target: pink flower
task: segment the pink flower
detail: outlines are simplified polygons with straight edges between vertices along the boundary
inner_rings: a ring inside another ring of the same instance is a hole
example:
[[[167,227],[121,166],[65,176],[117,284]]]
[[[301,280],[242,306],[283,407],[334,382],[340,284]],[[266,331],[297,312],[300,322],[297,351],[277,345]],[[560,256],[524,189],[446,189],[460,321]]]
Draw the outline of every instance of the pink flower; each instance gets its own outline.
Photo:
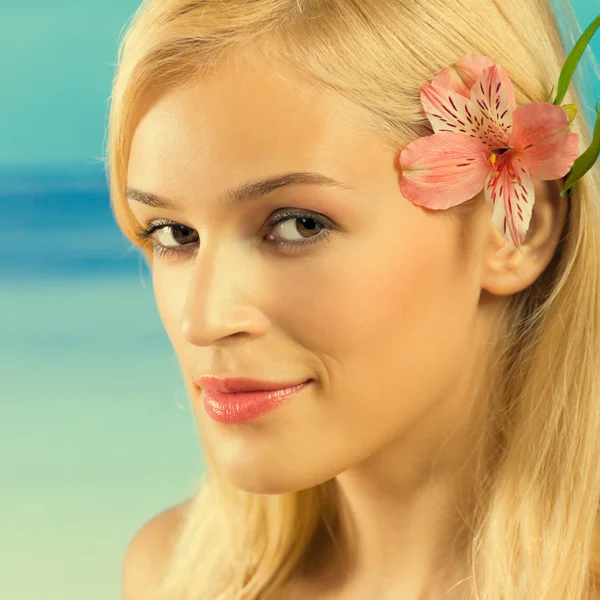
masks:
[[[446,209],[465,202],[484,190],[486,200],[492,211],[492,221],[509,243],[519,246],[523,243],[530,223],[535,196],[532,177],[542,180],[554,180],[562,178],[570,171],[578,154],[580,137],[570,131],[570,122],[564,108],[545,102],[533,103],[516,108],[514,87],[505,70],[485,56],[470,54],[436,76],[431,84],[424,85],[421,91],[422,104],[435,133],[412,142],[401,151],[400,162],[402,170],[401,193],[414,204],[432,209]]]

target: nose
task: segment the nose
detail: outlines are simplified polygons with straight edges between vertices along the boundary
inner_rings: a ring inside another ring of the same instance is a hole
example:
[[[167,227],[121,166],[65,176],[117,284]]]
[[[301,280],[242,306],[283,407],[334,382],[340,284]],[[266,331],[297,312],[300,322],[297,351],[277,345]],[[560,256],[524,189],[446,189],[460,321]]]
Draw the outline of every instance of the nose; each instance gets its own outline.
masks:
[[[258,306],[260,288],[257,260],[252,250],[241,249],[231,244],[222,244],[211,248],[206,247],[199,250],[194,262],[181,315],[181,328],[184,339],[191,344],[198,346],[209,346],[222,338],[242,334],[259,335],[264,329],[266,321]]]

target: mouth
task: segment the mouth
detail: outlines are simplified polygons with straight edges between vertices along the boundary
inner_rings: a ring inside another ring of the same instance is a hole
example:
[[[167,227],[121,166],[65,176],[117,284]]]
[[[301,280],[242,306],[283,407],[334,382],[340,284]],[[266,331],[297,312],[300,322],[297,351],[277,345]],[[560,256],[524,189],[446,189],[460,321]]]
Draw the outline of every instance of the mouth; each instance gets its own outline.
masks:
[[[288,387],[280,389],[222,393],[204,389],[204,406],[207,413],[213,420],[223,423],[238,424],[250,422],[277,409],[288,402],[294,397],[310,386],[313,380],[311,379],[298,384],[293,384]]]

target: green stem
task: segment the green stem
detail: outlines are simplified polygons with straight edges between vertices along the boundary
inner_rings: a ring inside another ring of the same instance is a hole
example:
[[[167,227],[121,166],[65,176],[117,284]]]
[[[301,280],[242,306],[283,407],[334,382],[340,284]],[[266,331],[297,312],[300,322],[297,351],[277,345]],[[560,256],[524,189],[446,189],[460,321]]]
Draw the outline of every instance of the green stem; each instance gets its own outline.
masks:
[[[565,182],[564,189],[559,193],[563,198],[569,195],[568,190],[592,168],[600,155],[600,102],[597,102],[596,109],[598,116],[595,126],[593,138],[591,145],[575,162]]]

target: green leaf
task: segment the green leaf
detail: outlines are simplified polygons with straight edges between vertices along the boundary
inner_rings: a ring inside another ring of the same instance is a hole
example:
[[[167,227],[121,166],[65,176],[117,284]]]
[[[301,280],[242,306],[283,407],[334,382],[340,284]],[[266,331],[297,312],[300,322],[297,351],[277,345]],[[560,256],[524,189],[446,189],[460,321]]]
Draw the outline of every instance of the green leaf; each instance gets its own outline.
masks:
[[[566,61],[561,72],[558,85],[557,96],[553,103],[557,106],[561,104],[566,94],[574,73],[580,61],[587,46],[596,32],[600,27],[600,15],[592,23],[582,35],[573,48]]]
[[[590,146],[575,162],[565,182],[565,185],[559,196],[564,197],[568,196],[568,190],[592,168],[600,155],[600,102],[597,102],[596,109],[598,116],[594,131],[593,139]]]

